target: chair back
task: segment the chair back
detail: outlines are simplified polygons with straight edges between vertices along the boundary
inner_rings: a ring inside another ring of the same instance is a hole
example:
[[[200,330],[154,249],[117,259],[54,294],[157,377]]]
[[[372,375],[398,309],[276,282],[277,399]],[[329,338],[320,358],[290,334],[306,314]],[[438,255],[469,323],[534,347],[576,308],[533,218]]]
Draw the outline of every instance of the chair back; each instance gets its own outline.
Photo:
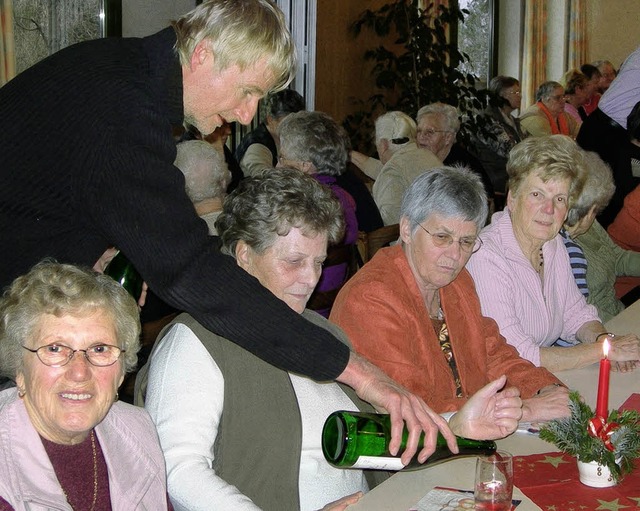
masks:
[[[388,246],[399,238],[399,224],[395,224],[391,225],[385,226],[368,233],[363,232],[359,232],[358,247],[363,264],[369,261],[379,249]]]

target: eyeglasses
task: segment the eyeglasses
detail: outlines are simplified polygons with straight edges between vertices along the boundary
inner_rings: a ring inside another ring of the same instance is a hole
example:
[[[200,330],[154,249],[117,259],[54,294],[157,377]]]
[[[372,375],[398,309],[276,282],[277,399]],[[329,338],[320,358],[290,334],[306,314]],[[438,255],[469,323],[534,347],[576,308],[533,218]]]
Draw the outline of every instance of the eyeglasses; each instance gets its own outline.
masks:
[[[566,95],[564,94],[560,95],[550,96],[547,98],[550,100],[558,101],[562,101],[565,99]]]
[[[430,137],[434,135],[436,133],[449,133],[452,131],[448,130],[438,130],[432,129],[428,129],[418,130],[417,133],[418,135],[422,135]]]
[[[116,346],[105,344],[99,344],[83,350],[79,349],[75,350],[67,346],[60,344],[50,344],[35,349],[31,349],[23,345],[22,347],[28,351],[36,354],[38,358],[44,365],[52,367],[62,367],[69,363],[74,356],[76,352],[82,352],[87,361],[94,366],[103,367],[112,365],[119,359],[120,355],[126,351]]]
[[[482,247],[482,240],[478,237],[468,237],[460,238],[456,240],[448,233],[431,233],[420,224],[418,224],[425,232],[431,236],[434,245],[439,248],[445,248],[451,246],[455,240],[458,243],[462,251],[468,253],[475,253]]]
[[[521,95],[521,91],[509,91],[505,93],[508,95],[522,96]]]

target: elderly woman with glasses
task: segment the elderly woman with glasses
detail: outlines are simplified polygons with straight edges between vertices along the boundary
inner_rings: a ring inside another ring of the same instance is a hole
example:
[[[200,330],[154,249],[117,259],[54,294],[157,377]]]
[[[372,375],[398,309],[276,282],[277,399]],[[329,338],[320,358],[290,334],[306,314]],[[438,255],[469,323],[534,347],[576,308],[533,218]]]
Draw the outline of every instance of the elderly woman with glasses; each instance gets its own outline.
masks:
[[[16,279],[0,301],[0,373],[14,379],[18,387],[0,392],[0,510],[48,509],[53,510],[84,509],[99,510],[168,509],[164,461],[153,423],[144,410],[119,402],[117,390],[127,372],[136,366],[140,327],[137,305],[124,289],[109,277],[68,265],[45,262],[37,265],[27,274]]]
[[[583,185],[587,167],[586,154],[569,138],[560,134],[546,137],[530,138],[515,146],[508,161],[509,187],[506,210],[493,215],[491,224],[481,232],[483,248],[470,259],[468,267],[473,276],[484,314],[494,319],[508,343],[517,348],[521,356],[552,371],[558,371],[590,365],[602,357],[602,341],[609,336],[611,343],[610,360],[623,363],[621,369],[627,368],[640,358],[640,351],[637,339],[612,337],[603,326],[595,308],[587,303],[577,287],[571,272],[569,257],[559,232],[567,216],[568,209],[575,201]],[[570,347],[552,346],[558,339],[578,345]]]
[[[439,167],[419,176],[405,194],[401,208],[400,231],[401,245],[382,249],[346,283],[337,298],[330,319],[344,329],[357,350],[423,399],[438,413],[458,410],[471,395],[490,381],[506,374],[508,384],[518,388],[523,398],[523,420],[538,421],[568,415],[568,392],[551,373],[519,357],[515,349],[506,343],[493,320],[483,317],[471,277],[464,267],[468,260],[483,244],[478,236],[487,214],[487,198],[479,176],[466,169]]]
[[[524,132],[536,137],[554,134],[560,134],[569,136],[574,139],[576,138],[579,130],[579,126],[575,119],[565,112],[565,91],[563,87],[560,83],[553,81],[548,81],[540,85],[536,92],[536,103],[532,105],[520,114],[520,122]]]
[[[322,425],[329,414],[337,410],[369,409],[350,389],[331,383],[320,384],[274,367],[205,328],[188,315],[179,316],[157,342],[149,362],[138,375],[137,387],[140,401],[146,389],[145,405],[156,423],[167,461],[169,494],[177,509],[272,510],[342,510],[376,482],[374,473],[365,478],[363,471],[335,469],[324,460],[320,445]],[[296,313],[347,341],[343,332],[305,306],[319,278],[328,243],[340,239],[344,224],[338,203],[329,190],[310,177],[292,169],[278,168],[244,181],[227,199],[217,223],[223,251]],[[497,394],[500,381],[486,388],[452,419],[451,428],[459,435],[492,439],[512,432],[521,413],[519,397],[512,390]],[[446,436],[449,431],[443,419],[434,414]]]

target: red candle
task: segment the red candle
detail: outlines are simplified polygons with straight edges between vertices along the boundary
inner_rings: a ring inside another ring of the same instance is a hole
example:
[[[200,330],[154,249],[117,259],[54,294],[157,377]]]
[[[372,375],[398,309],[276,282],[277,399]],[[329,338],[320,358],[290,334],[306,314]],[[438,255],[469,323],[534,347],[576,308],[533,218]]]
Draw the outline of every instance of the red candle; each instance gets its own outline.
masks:
[[[606,420],[608,417],[608,406],[609,386],[610,366],[610,362],[608,358],[609,344],[608,339],[605,338],[603,345],[603,352],[604,358],[600,360],[599,377],[596,410],[596,417],[600,417]]]

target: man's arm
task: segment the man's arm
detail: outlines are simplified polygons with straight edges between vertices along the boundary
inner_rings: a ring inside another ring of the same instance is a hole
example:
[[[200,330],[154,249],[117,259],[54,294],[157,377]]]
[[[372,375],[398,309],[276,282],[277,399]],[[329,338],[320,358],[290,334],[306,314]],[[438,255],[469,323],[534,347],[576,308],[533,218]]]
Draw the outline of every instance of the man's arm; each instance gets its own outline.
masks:
[[[425,432],[424,449],[419,453],[418,460],[421,464],[435,451],[438,429],[445,438],[452,452],[457,452],[457,447],[454,436],[444,419],[425,404],[423,400],[410,392],[390,378],[378,368],[356,353],[352,351],[349,363],[343,373],[338,377],[339,381],[352,387],[360,398],[374,405],[380,411],[391,414],[392,432],[392,440],[390,444],[390,454],[396,454],[400,446],[404,421],[409,429],[409,438],[401,459],[406,466],[416,452],[420,433]]]

